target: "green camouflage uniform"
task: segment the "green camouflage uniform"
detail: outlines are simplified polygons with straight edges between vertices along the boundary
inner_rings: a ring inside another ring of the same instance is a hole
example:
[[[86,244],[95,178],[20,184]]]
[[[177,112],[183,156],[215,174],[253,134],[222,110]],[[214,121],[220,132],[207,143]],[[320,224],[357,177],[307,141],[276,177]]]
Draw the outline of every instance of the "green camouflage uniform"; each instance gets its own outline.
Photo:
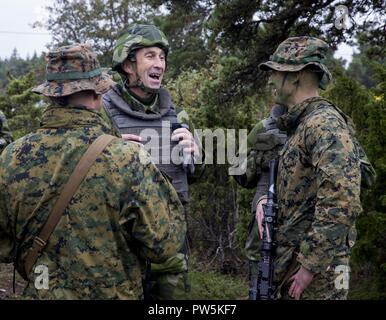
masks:
[[[9,128],[7,123],[6,118],[2,111],[0,111],[0,154],[4,148],[10,143],[13,141],[12,134]]]
[[[169,46],[168,42],[163,32],[151,25],[140,25],[136,24],[129,27],[118,39],[115,46],[113,54],[113,63],[112,68],[114,72],[113,76],[117,84],[111,91],[104,95],[104,116],[111,124],[115,129],[115,134],[119,136],[127,130],[131,131],[130,124],[134,113],[136,118],[140,118],[146,122],[146,119],[153,120],[162,114],[163,117],[163,107],[170,105],[177,116],[178,122],[188,124],[190,132],[194,132],[194,126],[184,111],[172,105],[169,92],[163,88],[156,90],[145,87],[141,81],[137,81],[137,83],[128,83],[126,73],[122,70],[121,64],[127,59],[135,63],[135,51],[140,48],[157,46],[163,49],[167,58]],[[164,263],[160,264],[151,263],[151,283],[150,298],[155,300],[186,299],[190,289],[187,276],[188,268],[188,258],[187,249],[185,246],[181,252]],[[154,94],[154,99],[147,104],[128,90],[132,87],[138,87],[145,91],[150,92]],[[187,175],[188,182],[192,182],[201,176],[204,166],[196,165],[193,173],[189,172]],[[178,189],[174,183],[174,179],[171,179],[173,185],[176,189],[184,206],[186,212],[188,199],[187,201],[188,192],[180,193]],[[113,119],[118,119],[122,127],[118,127]],[[160,165],[160,171],[167,174]],[[142,126],[151,126],[142,122]],[[122,106],[117,106],[119,101]],[[184,214],[181,219],[186,219]],[[134,124],[132,128],[138,128]]]
[[[342,266],[348,267],[350,250],[355,242],[355,220],[361,211],[360,196],[361,175],[360,170],[360,160],[355,153],[353,140],[348,125],[340,113],[323,99],[316,97],[304,101],[290,109],[288,113],[279,120],[282,128],[288,130],[289,140],[281,152],[279,166],[278,185],[279,221],[280,226],[277,235],[278,247],[275,274],[277,279],[282,279],[291,259],[295,257],[295,251],[299,252],[296,258],[299,263],[315,274],[314,279],[302,295],[303,299],[345,299],[349,290],[336,288],[337,267]]]
[[[159,263],[175,255],[182,245],[185,237],[186,226],[181,217],[182,207],[174,189],[150,160],[148,153],[141,147],[133,143],[115,139],[98,157],[73,197],[35,265],[46,265],[49,273],[49,289],[36,289],[35,282],[39,274],[32,272],[28,275],[24,275],[24,262],[27,251],[32,245],[33,238],[37,236],[72,171],[87,148],[97,137],[110,131],[99,112],[80,105],[52,105],[44,112],[40,128],[7,146],[0,158],[0,262],[15,262],[18,272],[29,279],[25,292],[25,297],[47,299],[143,299],[142,272],[145,258]],[[72,92],[82,91],[82,84],[75,80],[82,76],[87,90],[104,93],[111,85],[107,79],[104,85],[87,62],[96,62],[96,56],[87,45],[78,45],[62,48],[48,55],[48,67],[58,67],[53,74],[66,75],[72,78],[64,80],[50,80],[33,91],[49,96],[59,91]]]
[[[319,97],[315,97],[306,100],[290,108],[277,122],[279,129],[287,131],[288,139],[280,154],[277,183],[277,191],[279,211],[278,228],[276,235],[277,246],[275,262],[275,282],[280,284],[287,273],[292,260],[295,259],[296,263],[291,273],[295,272],[301,265],[315,274],[314,278],[302,295],[302,299],[346,299],[348,291],[347,286],[338,284],[339,268],[345,268],[349,266],[350,247],[355,243],[355,220],[361,211],[360,196],[361,177],[360,160],[356,151],[352,133],[346,120],[346,116],[325,100]],[[332,77],[322,62],[328,48],[326,43],[318,39],[309,37],[288,38],[281,44],[268,62],[260,65],[263,70],[273,69],[279,71],[298,71],[308,66],[319,69],[322,73],[320,79],[320,87],[324,87]],[[288,299],[288,283],[282,287],[282,297]]]
[[[273,159],[278,158],[278,154],[285,142],[286,138],[285,132],[278,129],[276,124],[277,118],[283,114],[284,109],[281,105],[276,105],[271,108],[269,117],[257,123],[248,135],[247,140],[247,155],[245,167],[245,172],[243,175],[233,176],[240,185],[245,188],[256,188],[256,192],[251,205],[251,210],[252,216],[249,228],[247,240],[245,245],[246,255],[249,260],[255,262],[259,261],[259,254],[260,250],[259,243],[259,238],[257,224],[255,217],[257,201],[266,194],[268,189],[269,169],[269,161]]]
[[[241,175],[234,175],[235,180],[244,188],[256,188],[256,192],[251,204],[251,221],[248,228],[248,233],[245,245],[245,250],[246,256],[249,261],[249,272],[250,288],[254,287],[258,274],[258,264],[260,256],[260,239],[258,231],[258,225],[256,219],[256,207],[259,199],[266,195],[269,187],[269,161],[273,159],[278,158],[278,154],[285,142],[286,138],[286,134],[277,128],[276,122],[278,117],[282,115],[284,111],[284,107],[280,105],[274,105],[271,109],[269,117],[257,123],[247,137],[247,157],[244,164],[241,166],[246,172]]]

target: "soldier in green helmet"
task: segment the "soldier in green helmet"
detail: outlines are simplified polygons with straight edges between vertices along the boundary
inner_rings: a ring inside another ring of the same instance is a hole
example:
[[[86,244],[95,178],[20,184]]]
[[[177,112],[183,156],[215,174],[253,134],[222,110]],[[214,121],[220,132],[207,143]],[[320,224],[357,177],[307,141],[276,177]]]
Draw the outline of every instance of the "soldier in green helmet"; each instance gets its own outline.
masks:
[[[0,154],[4,148],[10,143],[13,141],[12,133],[11,132],[8,126],[6,118],[3,112],[1,110],[0,113]]]
[[[355,137],[352,121],[337,107],[319,95],[319,88],[324,89],[331,79],[331,75],[325,63],[328,46],[324,41],[316,38],[303,36],[290,38],[281,43],[269,61],[259,65],[259,69],[269,72],[269,84],[273,89],[273,95],[275,102],[285,107],[285,112],[275,121],[278,129],[287,132],[287,141],[279,152],[279,162],[277,182],[278,214],[278,228],[276,235],[277,250],[274,265],[274,280],[277,285],[277,297],[287,299],[346,299],[348,291],[349,261],[351,248],[355,242],[355,220],[361,211],[360,194],[361,183],[371,180],[372,168],[363,150]],[[260,235],[263,227],[263,213],[262,206],[266,201],[264,194],[257,202],[256,218]]]
[[[75,44],[50,51],[47,55],[46,82],[32,90],[49,98],[53,102],[43,113],[40,128],[8,145],[0,156],[0,263],[14,263],[15,267],[28,283],[24,291],[24,297],[35,299],[143,299],[142,277],[144,260],[148,259],[160,263],[176,255],[183,244],[186,228],[185,221],[181,218],[183,208],[174,189],[152,162],[149,155],[142,146],[110,136],[110,141],[94,160],[86,159],[91,165],[83,179],[69,198],[56,226],[47,218],[53,215],[54,209],[69,185],[79,161],[93,143],[112,131],[101,115],[102,96],[114,83],[107,74],[103,74],[95,53],[89,45]],[[47,225],[53,231],[47,238],[41,234]],[[30,258],[33,252],[37,253],[34,260]]]
[[[142,143],[150,153],[154,161],[163,174],[169,178],[186,210],[188,202],[188,184],[197,179],[202,173],[203,165],[198,165],[201,155],[198,140],[193,137],[194,128],[186,113],[181,109],[173,105],[170,94],[161,84],[166,70],[169,44],[163,32],[152,25],[135,24],[125,30],[116,42],[113,54],[113,63],[112,68],[115,73],[113,77],[117,84],[103,96],[104,110],[114,129],[122,138]],[[187,274],[187,265],[188,259],[187,246],[178,254],[161,265],[150,261],[146,270],[144,285],[150,299],[185,299],[190,289]]]

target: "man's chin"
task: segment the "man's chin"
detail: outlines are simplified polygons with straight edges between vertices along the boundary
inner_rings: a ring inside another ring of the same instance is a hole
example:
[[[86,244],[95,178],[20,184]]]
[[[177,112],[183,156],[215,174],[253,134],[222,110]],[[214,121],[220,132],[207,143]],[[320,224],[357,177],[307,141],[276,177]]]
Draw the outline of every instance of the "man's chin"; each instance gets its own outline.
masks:
[[[283,100],[286,100],[280,97],[276,96],[275,95],[274,99],[273,99],[275,104],[286,105],[286,101]]]
[[[146,86],[152,89],[156,90],[160,89],[162,83],[162,79],[156,80],[152,80],[154,79],[149,78],[147,82]]]
[[[159,90],[161,86],[160,85],[154,86],[155,85],[151,85],[147,86],[147,87],[153,90]]]
[[[160,89],[161,85],[161,81],[150,81],[144,85],[147,86],[147,87],[155,90]]]

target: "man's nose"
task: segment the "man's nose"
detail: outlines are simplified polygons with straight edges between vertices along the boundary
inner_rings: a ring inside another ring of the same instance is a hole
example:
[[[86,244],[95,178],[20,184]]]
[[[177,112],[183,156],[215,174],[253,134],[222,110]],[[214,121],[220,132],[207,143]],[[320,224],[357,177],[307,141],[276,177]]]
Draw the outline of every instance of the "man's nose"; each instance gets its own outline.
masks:
[[[164,70],[165,68],[165,60],[158,57],[156,59],[155,57],[154,64],[153,66],[160,69]]]

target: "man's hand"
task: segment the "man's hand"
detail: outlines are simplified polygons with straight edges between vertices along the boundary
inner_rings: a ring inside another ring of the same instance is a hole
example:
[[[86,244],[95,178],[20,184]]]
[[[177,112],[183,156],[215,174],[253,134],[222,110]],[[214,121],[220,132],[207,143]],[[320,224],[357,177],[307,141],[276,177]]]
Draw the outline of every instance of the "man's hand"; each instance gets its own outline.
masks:
[[[131,141],[138,144],[143,144],[141,143],[142,139],[140,136],[132,134],[121,134],[123,140],[126,140]]]
[[[175,130],[174,130],[172,134],[171,139],[173,141],[179,141],[179,145],[182,146],[183,150],[184,153],[191,154],[196,158],[199,156],[199,149],[197,145],[191,132],[185,128],[179,128]]]
[[[263,204],[266,204],[267,202],[267,198],[265,197],[266,198],[262,198],[258,201],[256,209],[256,219],[258,223],[258,228],[260,239],[262,239],[263,235],[263,223],[264,217]]]
[[[289,280],[290,281],[294,280],[293,281],[288,292],[289,296],[296,299],[297,300],[299,300],[303,292],[308,286],[311,282],[313,278],[314,274],[302,266],[301,266],[297,273],[292,276]]]

